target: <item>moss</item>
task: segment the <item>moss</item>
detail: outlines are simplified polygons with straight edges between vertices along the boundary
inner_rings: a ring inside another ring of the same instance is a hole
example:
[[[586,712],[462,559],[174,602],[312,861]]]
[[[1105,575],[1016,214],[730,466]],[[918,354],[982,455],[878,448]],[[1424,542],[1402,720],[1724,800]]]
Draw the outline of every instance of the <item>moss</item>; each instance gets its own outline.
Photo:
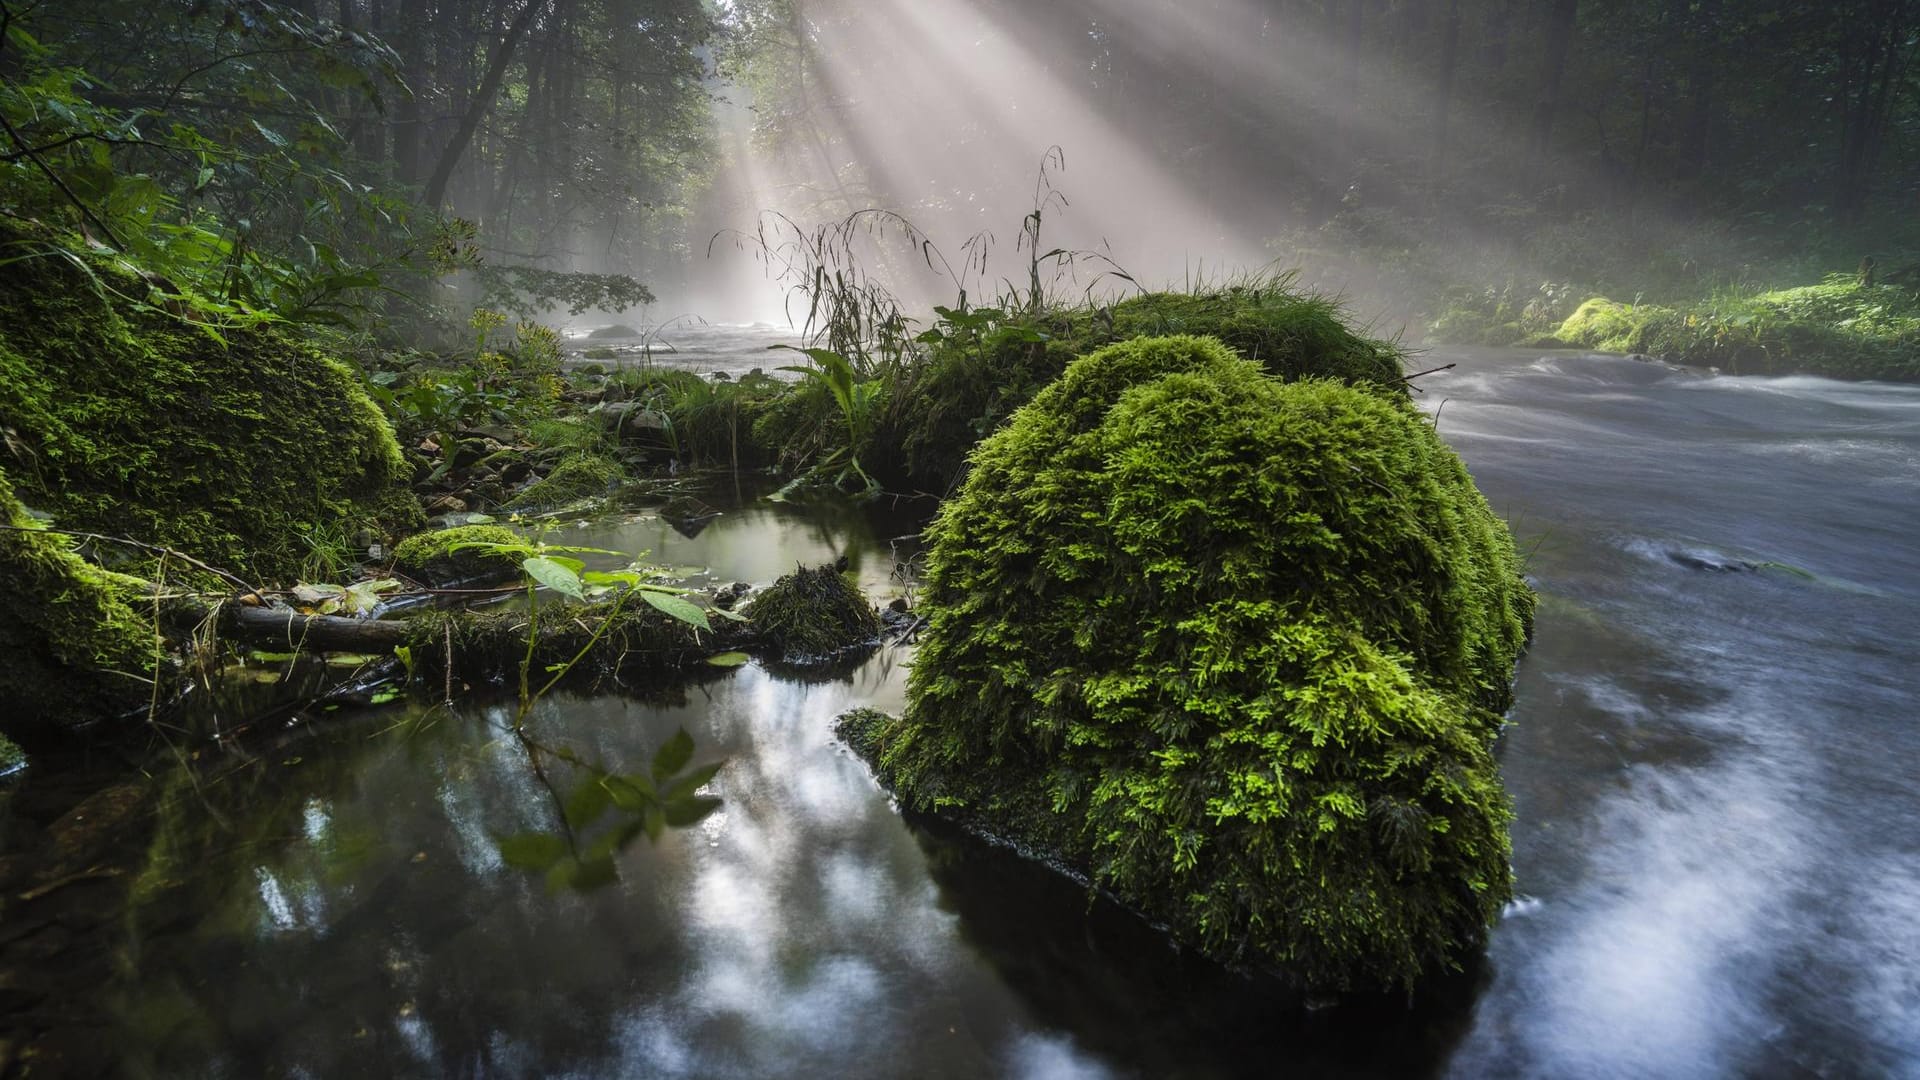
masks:
[[[555,507],[586,498],[604,495],[625,477],[624,471],[618,462],[604,456],[588,452],[579,452],[566,456],[545,476],[515,496],[506,505],[513,509],[538,509]]]
[[[1133,298],[1110,307],[1011,315],[1003,325],[952,335],[935,346],[923,370],[895,396],[901,407],[876,433],[877,450],[862,452],[889,482],[941,493],[959,474],[969,449],[1062,372],[1077,357],[1106,345],[1145,336],[1176,334],[1211,335],[1280,379],[1329,378],[1396,396],[1405,394],[1397,350],[1358,335],[1346,325],[1335,302],[1268,283],[1184,293],[1154,293]]]
[[[1584,347],[1607,351],[1648,353],[1680,363],[1718,367],[1737,374],[1809,373],[1836,377],[1920,381],[1920,292],[1898,285],[1865,285],[1852,276],[1834,276],[1821,284],[1745,295],[1727,294],[1676,308],[1620,305],[1600,297],[1588,301],[1561,327],[1558,336]]]
[[[0,571],[5,573],[11,595],[0,616],[0,700],[7,701],[7,722],[36,727],[75,727],[126,713],[150,701],[157,636],[150,608],[135,607],[145,601],[139,582],[98,568],[75,556],[64,537],[30,530],[34,524],[16,498],[6,475],[0,473],[0,520],[12,527],[0,531]]]
[[[415,579],[437,587],[443,587],[465,581],[500,578],[517,570],[519,559],[513,554],[474,548],[453,550],[457,544],[516,544],[521,542],[519,535],[507,528],[491,525],[469,525],[415,535],[402,542],[394,550],[394,564],[397,569]]]
[[[876,643],[881,630],[877,613],[858,588],[833,565],[812,568],[798,567],[754,598],[745,611],[762,639],[778,661],[793,664],[818,663],[851,649]]]
[[[1209,338],[1132,340],[1082,358],[977,449],[967,482],[931,527],[925,607],[933,613],[912,671],[905,717],[857,724],[882,778],[910,808],[946,814],[1083,872],[1187,943],[1228,964],[1281,969],[1317,992],[1407,985],[1476,947],[1509,894],[1507,800],[1490,751],[1533,613],[1510,535],[1431,427],[1403,399],[1316,379],[1284,384]]]
[[[27,756],[21,748],[4,734],[0,734],[0,777],[19,771],[27,765]]]
[[[528,425],[527,436],[535,446],[546,448],[559,448],[600,452],[609,446],[608,436],[598,425],[576,417],[537,420]]]
[[[122,264],[86,259],[87,271],[60,254],[65,239],[41,229],[0,218],[0,252],[10,264],[0,279],[0,428],[7,431],[5,462],[21,495],[68,527],[131,537],[177,548],[253,578],[280,580],[295,574],[307,552],[303,533],[370,526],[389,534],[419,527],[420,512],[411,501],[391,499],[409,473],[387,421],[347,366],[272,329],[231,327],[214,332],[193,309],[178,318],[137,302],[151,287]]]
[[[1604,298],[1593,298],[1584,302],[1562,324],[1554,336],[1577,347],[1617,352],[1645,352],[1650,348],[1655,328],[1673,315],[1670,309],[1648,305],[1623,305]]]

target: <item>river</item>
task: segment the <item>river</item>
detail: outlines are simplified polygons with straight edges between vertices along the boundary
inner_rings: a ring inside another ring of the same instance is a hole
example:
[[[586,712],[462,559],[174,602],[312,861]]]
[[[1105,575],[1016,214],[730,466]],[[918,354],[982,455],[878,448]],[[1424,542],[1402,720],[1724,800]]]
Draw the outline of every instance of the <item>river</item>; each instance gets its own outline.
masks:
[[[1422,380],[1424,405],[1519,537],[1543,605],[1500,757],[1515,803],[1516,900],[1494,931],[1485,964],[1406,1003],[1377,1000],[1301,1013],[1174,950],[1147,928],[1046,871],[900,814],[828,727],[852,705],[900,706],[909,651],[890,647],[841,681],[802,681],[749,664],[681,691],[550,697],[530,722],[542,740],[632,770],[678,729],[693,735],[699,762],[722,758],[714,817],[629,850],[611,887],[560,893],[503,864],[494,837],[555,826],[553,802],[522,745],[503,735],[511,702],[483,695],[450,712],[392,708],[236,750],[158,825],[128,910],[108,925],[118,972],[98,989],[113,1058],[134,1075],[718,1077],[1793,1076],[1920,1075],[1920,387],[1721,377],[1611,357],[1439,349],[1418,366],[1460,365]],[[720,514],[697,530],[642,511],[567,527],[563,540],[637,551],[712,579],[766,582],[793,565],[845,555],[876,598],[911,592],[912,524],[880,514],[715,499]]]

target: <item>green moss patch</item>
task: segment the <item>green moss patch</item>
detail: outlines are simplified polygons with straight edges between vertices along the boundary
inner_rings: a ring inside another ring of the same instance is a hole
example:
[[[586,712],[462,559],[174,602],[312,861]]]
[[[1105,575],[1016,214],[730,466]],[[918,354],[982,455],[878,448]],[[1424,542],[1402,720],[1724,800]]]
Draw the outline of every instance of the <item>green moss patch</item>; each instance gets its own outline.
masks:
[[[546,475],[512,498],[506,505],[512,509],[545,509],[557,507],[583,499],[605,495],[626,476],[619,462],[599,454],[580,452],[566,456]]]
[[[500,579],[518,571],[519,558],[513,554],[479,548],[455,548],[465,544],[518,544],[522,539],[510,529],[492,525],[469,525],[415,535],[399,544],[394,551],[394,565],[398,570],[419,581],[438,587],[484,579]]]
[[[957,330],[933,346],[926,365],[897,396],[901,406],[876,437],[885,452],[862,453],[862,459],[887,471],[893,482],[940,493],[957,476],[971,447],[1062,373],[1076,357],[1113,343],[1146,336],[1189,334],[1211,336],[1280,379],[1327,378],[1397,396],[1406,394],[1397,349],[1361,336],[1347,326],[1335,301],[1292,292],[1282,282],[1233,286],[1192,293],[1153,293],[1107,307],[1009,315],[1003,323]]]
[[[6,701],[6,722],[37,727],[75,727],[131,711],[151,700],[156,646],[155,621],[138,582],[100,569],[75,556],[65,538],[31,529],[34,524],[17,500],[6,475],[0,473],[0,521],[12,527],[0,530],[0,570],[9,582],[10,598],[0,609],[0,701]]]
[[[755,597],[745,611],[763,642],[779,662],[803,664],[825,661],[850,649],[871,645],[879,639],[881,628],[877,613],[856,585],[831,564],[812,568],[798,568]]]
[[[1403,398],[1320,379],[1284,382],[1210,338],[1132,340],[1082,358],[977,449],[965,484],[931,527],[925,607],[932,614],[913,668],[905,717],[852,717],[845,729],[907,807],[944,814],[1082,872],[1189,944],[1228,964],[1282,970],[1317,992],[1404,986],[1476,948],[1510,892],[1506,799],[1491,752],[1533,611],[1510,537],[1451,452]]]
[[[1865,284],[1850,276],[1834,276],[1821,284],[1748,295],[1728,294],[1683,307],[1628,306],[1600,298],[1589,300],[1559,329],[1556,336],[1579,346],[1607,351],[1648,353],[1680,363],[1718,367],[1736,374],[1805,373],[1857,379],[1920,380],[1920,292],[1905,284]]]
[[[123,266],[91,258],[81,270],[58,238],[0,218],[0,256],[9,264],[0,279],[0,428],[7,436],[0,457],[22,496],[69,528],[120,535],[171,546],[254,578],[274,580],[295,576],[310,546],[303,536],[370,526],[389,534],[419,526],[418,507],[391,498],[409,473],[387,421],[347,366],[268,328],[220,328],[218,335],[189,307],[174,315],[144,303],[156,287]]]

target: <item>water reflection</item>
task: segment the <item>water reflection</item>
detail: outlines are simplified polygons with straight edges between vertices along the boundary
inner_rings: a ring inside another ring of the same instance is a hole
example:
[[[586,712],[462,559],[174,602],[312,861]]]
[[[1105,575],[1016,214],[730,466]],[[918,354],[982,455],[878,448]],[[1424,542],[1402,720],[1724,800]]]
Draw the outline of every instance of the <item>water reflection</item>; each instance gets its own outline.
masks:
[[[607,889],[558,893],[500,860],[499,836],[555,827],[558,809],[522,744],[502,734],[511,705],[479,703],[399,725],[391,715],[321,729],[297,744],[256,746],[257,760],[160,779],[164,807],[135,880],[119,981],[103,994],[131,1073],[163,1075],[949,1076],[1530,1075],[1901,1075],[1920,1063],[1920,792],[1912,643],[1920,638],[1920,533],[1910,498],[1920,451],[1920,390],[1709,378],[1615,360],[1475,353],[1428,401],[1449,400],[1439,425],[1522,536],[1545,601],[1499,757],[1517,805],[1514,860],[1522,895],[1495,930],[1486,963],[1413,1001],[1373,1001],[1303,1012],[1274,987],[1224,976],[1064,878],[926,822],[904,822],[829,728],[847,706],[899,707],[906,656],[887,649],[842,681],[799,683],[753,665],[664,697],[552,697],[534,714],[533,736],[615,769],[640,769],[682,727],[702,760],[727,760],[711,784],[726,805],[699,825],[629,849]],[[649,512],[569,530],[560,542],[643,549],[721,580],[770,581],[796,564],[849,554],[869,591],[889,596],[909,525],[818,508],[718,505],[721,515],[691,537]]]

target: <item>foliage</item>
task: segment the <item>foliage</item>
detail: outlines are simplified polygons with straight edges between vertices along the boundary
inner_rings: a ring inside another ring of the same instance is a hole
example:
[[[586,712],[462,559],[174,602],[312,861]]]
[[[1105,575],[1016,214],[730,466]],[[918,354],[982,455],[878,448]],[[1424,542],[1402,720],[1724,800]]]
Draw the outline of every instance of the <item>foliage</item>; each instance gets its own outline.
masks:
[[[1560,328],[1557,336],[1580,346],[1611,351],[1649,353],[1683,363],[1721,367],[1735,373],[1781,374],[1803,372],[1836,377],[1920,381],[1920,291],[1903,284],[1867,284],[1852,276],[1832,276],[1821,284],[1745,295],[1729,291],[1697,303],[1675,307],[1618,304],[1600,297],[1588,300]]]
[[[784,366],[780,369],[795,372],[827,390],[838,407],[847,429],[847,443],[826,457],[815,462],[812,470],[815,475],[826,476],[839,464],[841,471],[831,476],[831,486],[843,487],[851,475],[859,478],[865,491],[877,490],[878,485],[859,463],[858,449],[866,444],[877,406],[884,396],[886,382],[880,378],[861,379],[846,357],[829,348],[796,349],[813,361],[813,366]]]
[[[409,471],[386,421],[347,366],[269,327],[231,327],[216,336],[190,306],[177,316],[141,302],[148,285],[136,272],[112,260],[80,258],[69,239],[42,228],[21,227],[0,218],[0,259],[10,263],[0,279],[0,430],[5,430],[8,467],[21,494],[64,526],[160,543],[260,579],[292,577],[305,561],[308,532],[336,524],[393,534],[417,527],[420,512],[403,487]]]
[[[563,308],[571,315],[579,315],[591,309],[620,312],[636,306],[654,302],[655,296],[638,281],[624,274],[599,274],[558,271],[526,266],[480,264],[473,271],[480,285],[480,302],[483,306],[507,312],[525,321],[535,320],[551,309]]]
[[[1080,871],[1208,955],[1232,964],[1282,968],[1316,991],[1407,985],[1474,948],[1509,893],[1506,801],[1490,751],[1533,611],[1509,535],[1429,425],[1403,399],[1314,378],[1285,384],[1211,339],[1180,337],[1127,341],[1079,360],[976,450],[970,475],[931,528],[925,607],[933,613],[911,676],[906,717],[851,725],[884,780],[909,807],[945,813]]]
[[[656,844],[667,828],[692,827],[719,808],[722,800],[699,793],[723,767],[722,761],[691,767],[695,745],[683,729],[659,747],[646,769],[624,773],[586,762],[570,752],[530,746],[531,753],[552,752],[573,764],[582,775],[565,799],[562,827],[558,832],[525,832],[495,838],[504,863],[519,870],[543,875],[550,891],[568,888],[584,891],[609,885],[618,879],[615,858],[641,836]]]
[[[543,540],[514,537],[510,540],[471,540],[450,544],[449,552],[472,550],[494,556],[518,557],[525,580],[528,619],[525,650],[519,672],[520,707],[515,726],[521,725],[537,701],[572,670],[619,620],[621,610],[628,598],[636,596],[663,615],[698,630],[712,631],[706,611],[684,598],[690,590],[663,585],[664,572],[632,560],[625,568],[612,571],[589,570],[579,554],[621,555],[617,552],[585,547],[547,544]],[[539,647],[539,589],[543,587],[565,599],[583,602],[611,597],[613,603],[589,638],[569,660],[547,666],[551,677],[536,690],[531,683],[532,666]],[[740,618],[730,612],[718,611],[723,617]]]

